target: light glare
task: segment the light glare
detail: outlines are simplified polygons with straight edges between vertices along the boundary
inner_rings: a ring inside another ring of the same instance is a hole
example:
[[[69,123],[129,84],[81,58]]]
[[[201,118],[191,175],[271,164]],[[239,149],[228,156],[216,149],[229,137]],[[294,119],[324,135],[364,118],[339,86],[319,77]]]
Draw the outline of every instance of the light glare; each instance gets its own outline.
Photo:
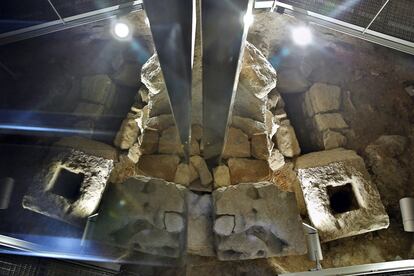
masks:
[[[246,28],[247,27],[248,27],[253,23],[254,19],[253,14],[249,12],[247,12],[244,16],[243,20]]]
[[[122,22],[117,22],[114,26],[114,32],[115,36],[121,39],[125,39],[129,37],[130,33],[130,28],[126,23]]]
[[[302,46],[304,46],[309,45],[312,41],[312,35],[311,31],[308,27],[304,26],[300,26],[302,27],[298,27],[292,30],[292,38],[295,44]]]

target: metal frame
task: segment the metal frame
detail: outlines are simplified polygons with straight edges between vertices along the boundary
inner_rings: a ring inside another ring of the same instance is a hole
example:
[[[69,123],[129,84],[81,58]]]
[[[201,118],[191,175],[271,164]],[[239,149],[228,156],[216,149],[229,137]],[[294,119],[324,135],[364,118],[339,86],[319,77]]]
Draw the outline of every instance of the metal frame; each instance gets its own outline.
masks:
[[[393,49],[413,55],[414,55],[414,43],[412,42],[401,39],[381,33],[358,26],[342,21],[316,13],[302,9],[296,8],[291,5],[276,1],[276,5],[285,8],[285,12],[293,14],[298,13],[307,16],[307,19],[313,24],[349,35],[358,38],[377,44]],[[255,2],[255,9],[271,9],[274,1],[271,0],[267,1]]]
[[[142,10],[142,0],[133,1],[118,5],[85,13],[56,20],[45,23],[0,34],[0,46],[48,34],[80,26],[107,19],[114,16],[121,14],[126,10],[133,11],[137,11]]]

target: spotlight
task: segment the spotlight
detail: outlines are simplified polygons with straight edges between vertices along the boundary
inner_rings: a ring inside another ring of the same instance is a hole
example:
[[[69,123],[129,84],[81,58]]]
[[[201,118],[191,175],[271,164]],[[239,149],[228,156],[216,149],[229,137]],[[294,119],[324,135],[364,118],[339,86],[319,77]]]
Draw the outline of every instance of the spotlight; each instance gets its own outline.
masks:
[[[244,16],[243,19],[245,26],[249,27],[253,22],[254,20],[253,14],[251,12],[247,12]]]
[[[113,35],[118,39],[122,40],[126,40],[130,38],[131,34],[130,26],[127,23],[119,21],[113,25]]]
[[[312,34],[310,29],[308,28],[310,27],[302,26],[300,27],[294,28],[292,31],[292,38],[295,44],[302,46],[305,46],[311,43],[312,41]]]

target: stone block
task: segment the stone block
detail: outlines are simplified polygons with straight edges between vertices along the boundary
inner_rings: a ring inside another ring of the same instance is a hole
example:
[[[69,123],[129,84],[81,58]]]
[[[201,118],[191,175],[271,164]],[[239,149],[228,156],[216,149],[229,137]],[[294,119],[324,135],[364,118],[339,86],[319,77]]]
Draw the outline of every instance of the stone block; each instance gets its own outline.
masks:
[[[138,137],[140,133],[140,130],[136,121],[136,117],[134,114],[130,113],[126,117],[121,124],[120,128],[116,135],[114,142],[115,145],[121,149],[129,149],[136,142]]]
[[[256,134],[251,137],[251,149],[252,155],[254,158],[266,160],[268,159],[270,154],[269,153],[271,147],[270,143],[272,143],[269,139],[267,134],[265,133],[261,133],[263,134]]]
[[[328,241],[356,235],[385,228],[389,226],[389,219],[386,213],[376,186],[371,181],[362,158],[353,151],[341,149],[332,150],[312,153],[301,156],[296,161],[296,168],[311,222],[318,229],[320,237],[322,241]]]
[[[330,130],[328,130],[324,132],[322,137],[323,141],[323,145],[325,150],[328,150],[345,146],[347,142],[347,140],[345,136],[338,132]]]
[[[189,254],[203,256],[215,256],[214,247],[214,241],[212,227],[212,198],[211,194],[206,194],[200,195],[192,192],[188,192],[187,203],[188,201],[188,221],[187,244],[187,253]]]
[[[213,192],[213,202],[214,222],[213,229],[215,237],[215,244],[217,255],[220,260],[237,260],[261,258],[267,258],[276,256],[297,255],[306,253],[306,244],[302,226],[302,222],[297,208],[294,194],[280,191],[276,186],[268,182],[261,182],[259,183],[247,183],[218,189]]]
[[[178,165],[175,175],[174,179],[174,183],[180,184],[186,186],[188,186],[194,181],[198,178],[198,174],[195,168],[190,164],[189,164],[182,163]]]
[[[113,160],[107,159],[86,153],[76,149],[52,148],[46,160],[42,170],[37,174],[23,199],[23,208],[78,226],[83,226],[88,216],[92,215],[98,206],[110,175],[113,165]]]
[[[204,159],[202,157],[198,156],[192,156],[191,158],[190,156],[190,161],[191,165],[195,168],[200,178],[201,182],[201,183],[203,186],[207,186],[212,183],[213,179],[211,174]]]
[[[151,94],[155,95],[166,91],[166,88],[158,57],[155,53],[142,67],[141,72],[141,80],[143,84],[147,87],[150,93]]]
[[[115,91],[115,86],[111,80],[107,75],[96,75],[92,76],[88,76],[83,78],[81,82],[81,99],[85,101],[98,104],[105,105],[108,98],[110,98]]]
[[[305,109],[312,109],[311,113],[314,114],[330,112],[339,110],[340,106],[341,98],[341,91],[340,87],[332,85],[321,83],[316,83],[311,86],[305,97],[309,97],[309,100],[305,100],[305,104],[309,104],[311,105]]]
[[[231,181],[232,184],[244,183],[253,182],[257,182],[262,180],[269,176],[269,170],[268,163],[263,160],[255,160],[244,158],[230,158],[227,163],[230,171]]]
[[[235,157],[250,157],[250,143],[248,137],[244,132],[239,129],[234,128],[230,127],[228,130],[227,139],[226,143],[225,143],[223,155],[222,157],[226,159],[228,158]]]
[[[128,253],[137,252],[157,258],[163,257],[178,258],[184,254],[185,246],[187,218],[186,207],[186,189],[182,186],[159,179],[141,176],[130,178],[121,184],[110,186],[102,201],[99,214],[92,235],[92,239],[104,245],[111,247],[113,256],[119,258]]]
[[[231,181],[229,168],[225,165],[221,165],[213,169],[214,183],[214,187],[217,188],[223,187],[231,185]]]
[[[308,89],[311,84],[306,78],[300,70],[292,68],[283,68],[283,70],[279,70],[278,73],[278,80],[277,89],[282,93],[299,93],[304,92]]]
[[[248,118],[246,118],[238,116],[234,116],[233,115],[231,124],[234,128],[242,130],[242,131],[250,137],[252,137],[254,134],[263,133],[266,131],[266,127],[264,123]]]
[[[161,132],[166,129],[170,127],[175,125],[174,119],[172,114],[165,114],[154,117],[148,118],[146,122],[146,126],[150,128],[155,129]]]
[[[159,139],[159,133],[155,130],[154,129],[146,128],[143,132],[139,138],[138,142],[140,146],[141,153],[144,154],[151,154],[156,153],[158,149]]]
[[[284,156],[289,157],[293,157],[299,155],[301,150],[300,149],[298,141],[296,137],[295,131],[292,126],[288,125],[281,125],[278,129],[275,136],[276,143],[279,150]]]
[[[117,150],[113,147],[104,143],[76,136],[72,136],[70,137],[64,137],[54,144],[55,147],[61,147],[71,149],[76,149],[88,154],[106,159],[114,160],[114,161],[118,160],[118,155]]]
[[[158,152],[162,154],[176,154],[183,155],[183,147],[180,141],[180,139],[177,128],[173,126],[162,131],[160,139],[159,138]]]
[[[180,162],[180,158],[175,155],[144,155],[140,157],[140,158],[137,164],[138,173],[142,173],[144,175],[152,177],[160,178],[170,182],[174,181],[175,176],[178,165]]]
[[[332,130],[339,129],[348,128],[347,124],[344,120],[341,114],[337,113],[328,113],[324,114],[318,114],[314,116],[314,121],[317,128],[320,132],[324,131],[328,129],[334,129]]]

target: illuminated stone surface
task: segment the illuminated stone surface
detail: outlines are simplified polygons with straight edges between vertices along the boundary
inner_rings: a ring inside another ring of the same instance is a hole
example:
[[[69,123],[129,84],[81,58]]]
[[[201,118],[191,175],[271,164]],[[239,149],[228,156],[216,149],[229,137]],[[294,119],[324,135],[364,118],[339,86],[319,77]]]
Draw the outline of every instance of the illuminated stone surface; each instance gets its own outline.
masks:
[[[385,228],[389,226],[389,219],[380,198],[377,188],[371,181],[362,158],[353,151],[341,149],[317,152],[304,155],[298,158],[296,162],[296,168],[311,222],[318,229],[320,237],[322,241],[328,241],[360,234]]]

